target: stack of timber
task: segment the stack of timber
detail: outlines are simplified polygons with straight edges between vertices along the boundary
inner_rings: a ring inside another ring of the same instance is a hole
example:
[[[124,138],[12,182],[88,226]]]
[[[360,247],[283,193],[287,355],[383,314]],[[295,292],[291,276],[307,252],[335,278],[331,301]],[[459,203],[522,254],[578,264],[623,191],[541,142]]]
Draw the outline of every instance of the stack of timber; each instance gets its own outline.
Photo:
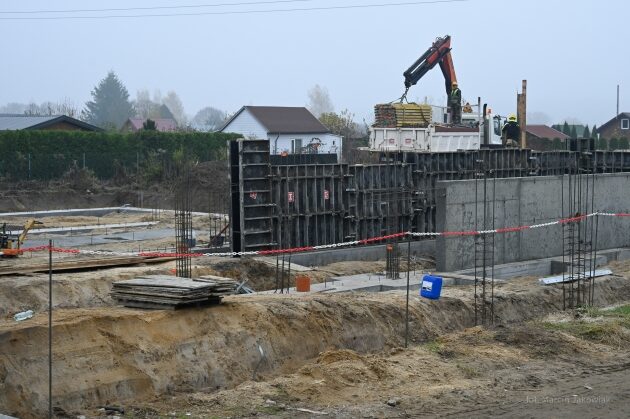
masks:
[[[194,305],[219,304],[224,296],[234,294],[238,285],[236,281],[230,279],[217,277],[205,277],[197,279],[193,279],[161,275],[149,275],[133,279],[114,282],[112,288],[111,296],[124,306],[138,308],[173,309]]]
[[[421,128],[427,127],[432,122],[432,109],[430,105],[426,105],[414,103],[396,103],[394,104],[379,104],[375,105],[375,127],[390,128],[416,127]]]

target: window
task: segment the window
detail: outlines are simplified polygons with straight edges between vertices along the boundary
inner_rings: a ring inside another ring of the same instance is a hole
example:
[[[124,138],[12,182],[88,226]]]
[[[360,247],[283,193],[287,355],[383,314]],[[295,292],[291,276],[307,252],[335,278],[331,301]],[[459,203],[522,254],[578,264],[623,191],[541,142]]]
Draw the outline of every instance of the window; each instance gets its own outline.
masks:
[[[302,139],[293,139],[292,142],[292,153],[295,154],[301,154],[302,150]]]
[[[624,118],[626,119],[621,119],[621,129],[626,130],[630,129],[630,119]]]

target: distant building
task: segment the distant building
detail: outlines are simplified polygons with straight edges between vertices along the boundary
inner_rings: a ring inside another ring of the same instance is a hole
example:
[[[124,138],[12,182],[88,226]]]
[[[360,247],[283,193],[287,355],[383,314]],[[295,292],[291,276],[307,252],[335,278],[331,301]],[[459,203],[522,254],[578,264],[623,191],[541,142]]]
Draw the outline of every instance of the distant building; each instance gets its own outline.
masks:
[[[95,126],[71,117],[64,115],[40,116],[35,116],[20,114],[0,114],[0,130],[56,130],[73,131],[77,130],[84,131],[104,131],[100,128]]]
[[[623,138],[630,139],[630,112],[622,112],[617,116],[613,118],[601,126],[597,129],[597,133],[600,138],[608,139],[615,138],[619,139]]]
[[[336,154],[341,159],[342,137],[332,133],[312,114],[305,107],[244,106],[233,116],[229,119],[219,131],[227,133],[237,133],[252,139],[266,139],[270,141],[270,149],[272,154],[306,154],[310,153],[323,154]]]
[[[148,118],[155,122],[155,126],[157,131],[164,132],[172,132],[177,131],[177,123],[174,119],[170,118]],[[140,130],[144,129],[144,125],[147,119],[139,118],[129,118],[123,125],[120,131],[127,132],[136,132]]]
[[[565,148],[565,143],[569,136],[551,127],[544,125],[527,125],[526,128],[527,148],[540,151],[547,151],[556,149]]]

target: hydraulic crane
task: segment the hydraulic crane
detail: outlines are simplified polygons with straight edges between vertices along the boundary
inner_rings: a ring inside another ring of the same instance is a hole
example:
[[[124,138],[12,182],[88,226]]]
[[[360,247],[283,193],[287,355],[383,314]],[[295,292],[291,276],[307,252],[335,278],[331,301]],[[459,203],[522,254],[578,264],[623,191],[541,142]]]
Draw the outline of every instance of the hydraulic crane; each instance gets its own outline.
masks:
[[[439,64],[445,80],[445,86],[448,98],[450,121],[455,124],[461,123],[461,92],[459,92],[459,98],[452,97],[453,83],[457,84],[457,80],[453,63],[450,44],[451,40],[451,36],[447,35],[446,36],[437,38],[429,49],[408,68],[403,74],[405,79],[404,84],[406,88],[402,98],[406,98],[407,93],[411,86],[415,85],[425,74]],[[453,109],[456,105],[460,109]],[[457,101],[458,103],[454,106]]]

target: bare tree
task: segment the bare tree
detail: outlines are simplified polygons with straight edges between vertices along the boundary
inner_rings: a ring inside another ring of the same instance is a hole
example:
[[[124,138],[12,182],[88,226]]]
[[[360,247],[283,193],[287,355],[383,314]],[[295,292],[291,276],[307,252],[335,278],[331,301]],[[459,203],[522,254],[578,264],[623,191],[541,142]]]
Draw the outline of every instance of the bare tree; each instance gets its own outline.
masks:
[[[188,119],[185,113],[184,108],[182,102],[177,94],[173,91],[169,91],[163,99],[162,103],[167,106],[173,115],[179,126],[186,126],[188,122]]]
[[[309,104],[307,106],[309,111],[319,118],[322,114],[334,112],[334,107],[330,98],[328,90],[324,87],[317,84],[308,91]]]
[[[69,98],[65,98],[58,102],[46,101],[39,104],[32,102],[24,106],[23,113],[27,115],[36,116],[42,116],[65,115],[72,117],[78,117],[79,112],[77,106]]]
[[[201,131],[214,131],[220,128],[222,124],[226,121],[227,116],[226,112],[225,112],[213,107],[204,107],[195,115],[191,122],[192,127]]]

